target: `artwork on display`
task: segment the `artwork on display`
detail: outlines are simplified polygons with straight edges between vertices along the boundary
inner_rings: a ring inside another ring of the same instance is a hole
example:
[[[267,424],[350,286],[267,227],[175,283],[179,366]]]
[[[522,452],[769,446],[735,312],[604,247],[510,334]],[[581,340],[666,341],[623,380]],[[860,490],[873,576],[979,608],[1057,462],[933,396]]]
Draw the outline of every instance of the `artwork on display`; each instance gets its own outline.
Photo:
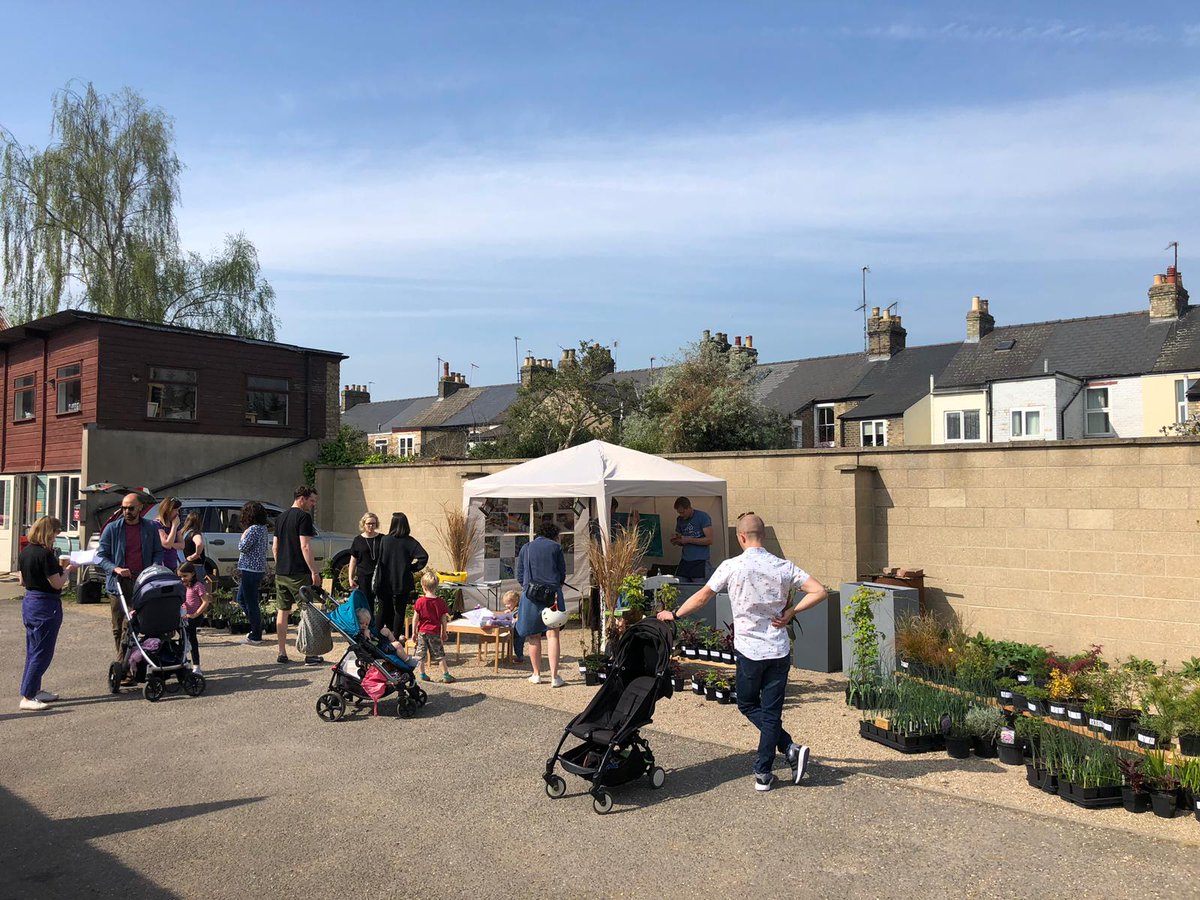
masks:
[[[485,559],[492,559],[499,558],[500,554],[500,536],[485,536],[484,545],[485,554]]]
[[[575,527],[575,516],[573,512],[560,512],[556,514],[554,521],[560,532],[570,532],[573,534]]]
[[[528,533],[529,529],[529,513],[520,513],[510,512],[507,514],[506,531],[511,534],[521,534]]]
[[[511,580],[516,578],[515,560],[511,557],[501,557],[499,563],[500,579],[505,580]]]
[[[528,535],[519,535],[514,537],[514,549],[513,556],[516,557],[520,552],[522,547],[529,543],[530,539]]]
[[[663,558],[663,538],[660,517],[656,514],[636,514],[636,526],[639,533],[649,538],[649,545],[645,556],[655,558]],[[618,512],[614,515],[616,523],[622,527],[628,527],[631,513]]]
[[[569,511],[574,509],[579,503],[579,501],[568,498],[560,498],[558,501],[558,510],[563,511]]]

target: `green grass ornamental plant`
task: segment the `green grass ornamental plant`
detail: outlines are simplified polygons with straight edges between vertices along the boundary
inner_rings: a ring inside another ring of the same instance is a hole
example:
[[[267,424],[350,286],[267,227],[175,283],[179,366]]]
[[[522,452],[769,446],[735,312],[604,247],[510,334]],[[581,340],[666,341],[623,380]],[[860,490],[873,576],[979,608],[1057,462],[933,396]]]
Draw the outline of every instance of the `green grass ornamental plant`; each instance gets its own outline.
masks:
[[[849,675],[852,695],[857,687],[868,685],[874,687],[879,684],[880,643],[883,636],[876,626],[873,606],[885,596],[883,591],[861,586],[851,595],[844,614],[851,626],[850,634],[853,651],[853,660]]]

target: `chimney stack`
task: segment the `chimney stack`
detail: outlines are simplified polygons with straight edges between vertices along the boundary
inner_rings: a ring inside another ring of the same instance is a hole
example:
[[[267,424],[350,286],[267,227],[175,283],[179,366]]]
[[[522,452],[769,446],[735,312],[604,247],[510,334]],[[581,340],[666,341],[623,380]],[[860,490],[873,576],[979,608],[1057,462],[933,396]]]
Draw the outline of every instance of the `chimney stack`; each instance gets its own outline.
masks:
[[[1148,292],[1151,319],[1179,318],[1189,305],[1189,295],[1183,285],[1181,273],[1173,266],[1169,266],[1165,275],[1156,275],[1152,286]]]
[[[437,392],[439,401],[446,399],[458,391],[469,387],[461,373],[451,371],[449,362],[444,362],[442,377],[438,380]]]
[[[345,385],[341,394],[341,410],[343,413],[360,404],[370,402],[370,395],[365,385],[353,384],[355,385]]]
[[[554,373],[552,360],[535,358],[531,355],[527,355],[520,371],[520,385],[526,387],[531,386],[535,376]]]
[[[900,316],[892,316],[886,308],[881,317],[879,307],[873,307],[868,323],[868,359],[872,361],[887,360],[905,349],[907,331],[903,328]]]
[[[982,337],[994,331],[995,322],[988,310],[988,301],[977,295],[972,298],[971,308],[966,317],[967,325],[967,331],[966,342],[971,343],[978,343]]]

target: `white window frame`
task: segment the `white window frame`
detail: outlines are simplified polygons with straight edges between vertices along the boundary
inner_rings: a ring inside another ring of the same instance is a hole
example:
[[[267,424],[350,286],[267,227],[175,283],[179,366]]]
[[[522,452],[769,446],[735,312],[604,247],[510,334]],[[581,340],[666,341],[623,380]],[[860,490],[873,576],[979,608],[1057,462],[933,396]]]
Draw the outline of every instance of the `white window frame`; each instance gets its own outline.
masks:
[[[967,409],[965,410],[953,410],[944,412],[944,439],[946,443],[973,443],[982,442],[983,434],[981,426],[982,422],[982,417],[978,409]],[[965,437],[966,414],[972,414],[976,415],[978,437],[972,438]],[[952,417],[958,417],[958,423],[959,437],[955,438],[950,437],[950,431],[949,424]]]
[[[888,446],[887,424],[887,420],[865,420],[860,422],[860,447],[875,446]],[[867,444],[867,436],[869,426],[873,437],[877,439],[874,443]]]
[[[803,449],[803,419],[791,419],[791,447],[794,449]]]
[[[1190,378],[1185,378],[1174,381],[1177,410],[1176,423],[1183,423],[1189,420],[1187,393],[1200,379]]]
[[[376,453],[385,455],[388,453],[389,439],[386,437],[376,437],[373,442],[373,448]]]
[[[835,404],[818,404],[814,410],[814,447],[827,448],[837,446]],[[831,439],[827,441],[821,441],[821,432],[822,426],[831,429]],[[828,410],[830,414],[830,422],[827,426],[821,423],[821,415],[824,410]]]
[[[397,446],[396,455],[400,457],[414,456],[415,438],[411,435],[399,436],[397,439]]]
[[[1086,387],[1084,398],[1084,430],[1085,436],[1113,436],[1116,432],[1112,429],[1111,414],[1111,396],[1109,384],[1104,386]],[[1108,423],[1108,429],[1104,431],[1093,431],[1090,426],[1090,419],[1093,414],[1103,414]],[[1105,402],[1103,406],[1097,407],[1091,407],[1088,402],[1090,394],[1102,390],[1105,394]]]
[[[1044,439],[1044,426],[1042,422],[1044,415],[1044,407],[1019,407],[1010,410],[1010,437],[1014,440],[1035,440]],[[1038,426],[1037,433],[1030,433],[1028,419],[1030,412],[1038,415]],[[1014,417],[1019,417],[1020,427],[1015,427]]]

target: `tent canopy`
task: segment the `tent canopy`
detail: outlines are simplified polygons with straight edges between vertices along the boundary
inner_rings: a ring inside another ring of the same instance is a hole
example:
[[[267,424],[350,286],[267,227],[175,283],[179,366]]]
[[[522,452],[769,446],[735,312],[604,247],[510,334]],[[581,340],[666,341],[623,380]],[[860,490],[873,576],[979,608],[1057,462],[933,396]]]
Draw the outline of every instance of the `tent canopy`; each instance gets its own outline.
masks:
[[[464,485],[464,511],[471,515],[472,503],[477,506],[487,498],[527,499],[531,501],[544,498],[584,498],[594,500],[594,514],[601,540],[607,543],[609,536],[610,501],[616,498],[667,498],[664,514],[670,513],[670,502],[677,496],[688,496],[696,507],[705,509],[713,519],[713,556],[723,560],[728,554],[727,513],[727,486],[724,480],[659,457],[597,440],[520,464],[491,475],[468,481]],[[583,580],[583,573],[576,572],[577,580]]]
[[[591,497],[603,502],[606,497],[687,495],[725,498],[727,488],[724,480],[659,457],[600,441],[593,441],[517,465],[498,473],[469,481],[464,486],[464,500],[489,497],[533,498],[548,497]]]

